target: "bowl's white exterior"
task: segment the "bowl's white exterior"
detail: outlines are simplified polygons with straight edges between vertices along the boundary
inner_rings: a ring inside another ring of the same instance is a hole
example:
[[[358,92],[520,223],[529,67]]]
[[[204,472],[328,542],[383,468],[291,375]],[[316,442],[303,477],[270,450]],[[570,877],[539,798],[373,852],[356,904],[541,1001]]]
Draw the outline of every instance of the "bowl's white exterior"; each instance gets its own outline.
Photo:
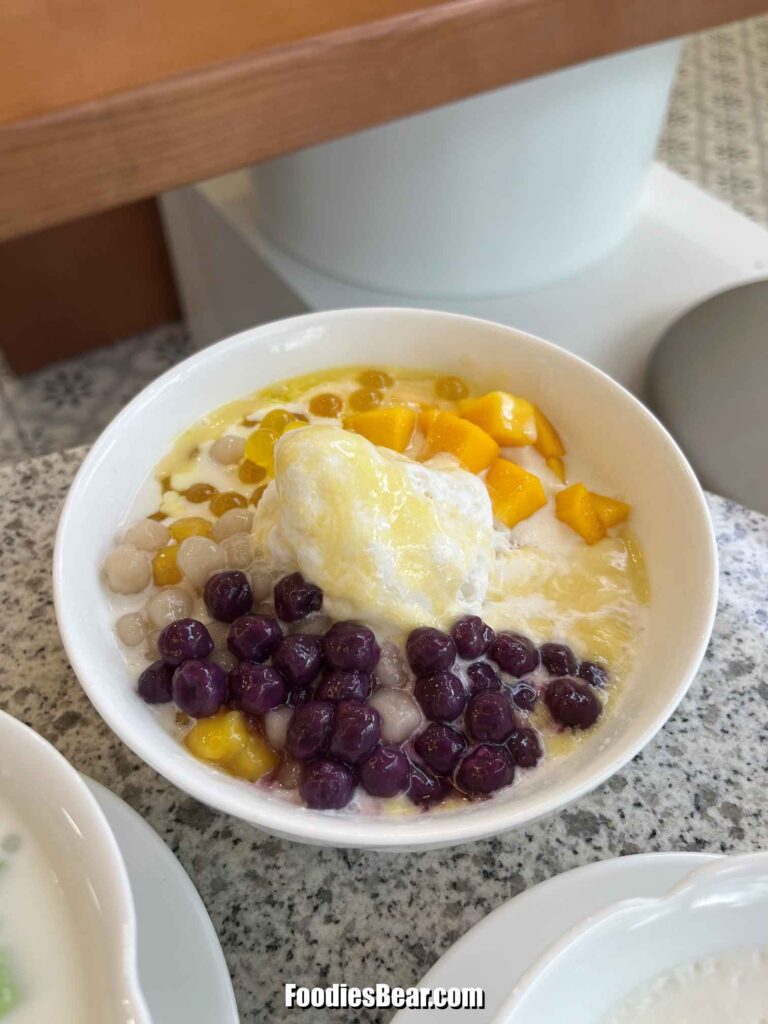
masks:
[[[319,312],[254,328],[199,352],[155,381],[130,403],[97,440],[73,484],[61,515],[54,556],[54,590],[57,616],[64,644],[77,676],[102,716],[135,752],[175,784],[207,804],[282,836],[316,844],[400,849],[436,847],[473,840],[519,826],[554,811],[594,788],[632,758],[666,721],[691,683],[707,645],[716,606],[717,564],[714,537],[703,494],[685,459],[663,427],[639,402],[604,374],[563,349],[505,326],[448,313],[388,308]],[[625,694],[595,736],[562,765],[544,773],[522,793],[513,787],[500,798],[459,811],[392,818],[322,813],[296,807],[195,761],[162,727],[149,707],[139,701],[115,640],[99,569],[135,500],[150,512],[159,492],[147,481],[158,459],[186,427],[221,404],[274,381],[318,369],[355,363],[438,368],[441,372],[470,374],[481,386],[506,388],[532,398],[554,417],[569,446],[588,454],[597,472],[633,503],[633,523],[646,552],[653,594],[647,635]]]
[[[495,1024],[594,1024],[637,988],[680,965],[739,949],[768,947],[768,854],[761,853],[720,860],[695,871],[664,898],[624,900],[582,923],[559,941],[525,974],[495,1018]]]
[[[75,769],[43,738],[7,713],[0,711],[0,784],[6,797],[14,804],[40,840],[69,901],[71,911],[76,917],[80,954],[87,967],[91,1019],[124,1024],[152,1024],[140,987],[137,972],[136,927],[133,899],[122,855],[101,809]]]

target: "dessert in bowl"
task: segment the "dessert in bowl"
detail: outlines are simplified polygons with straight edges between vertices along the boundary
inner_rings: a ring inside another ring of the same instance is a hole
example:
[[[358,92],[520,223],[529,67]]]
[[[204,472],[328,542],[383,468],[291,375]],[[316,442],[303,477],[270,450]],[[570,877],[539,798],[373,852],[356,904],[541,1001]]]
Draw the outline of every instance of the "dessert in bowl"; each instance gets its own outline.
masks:
[[[99,1024],[108,1020],[120,1024],[149,1024],[150,1017],[138,984],[136,961],[136,928],[132,896],[122,856],[102,812],[79,775],[53,747],[22,723],[0,711],[0,741],[3,753],[0,781],[0,1017],[23,1024],[54,1020],[63,1024]]]
[[[750,854],[718,861],[697,870],[663,898],[624,900],[589,918],[565,935],[523,976],[494,1020],[494,1024],[566,1024],[650,1024],[729,1021],[733,1024],[754,1024],[764,1019],[768,996],[768,855]]]
[[[56,555],[56,610],[74,667],[95,703],[117,731],[152,764],[201,799],[284,835],[342,845],[419,846],[469,839],[528,821],[588,789],[635,752],[671,711],[695,670],[711,625],[715,571],[711,530],[700,491],[682,457],[658,423],[617,385],[569,354],[515,331],[461,317],[406,310],[360,310],[314,315],[255,329],[194,356],[141,394],[103,435],[82,469],[62,516]],[[85,625],[74,609],[82,600],[97,608],[98,625]],[[100,505],[88,545],[83,532],[91,503]]]

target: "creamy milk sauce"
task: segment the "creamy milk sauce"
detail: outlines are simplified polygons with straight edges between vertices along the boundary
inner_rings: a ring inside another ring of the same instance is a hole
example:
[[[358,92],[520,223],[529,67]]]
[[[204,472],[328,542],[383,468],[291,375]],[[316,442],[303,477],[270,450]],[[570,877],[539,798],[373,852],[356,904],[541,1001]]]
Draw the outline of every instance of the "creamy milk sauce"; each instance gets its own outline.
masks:
[[[16,995],[15,1007],[3,1018],[3,1024],[86,1024],[91,1018],[84,1002],[83,973],[71,911],[59,881],[42,845],[11,804],[0,796],[0,954],[12,977]]]
[[[651,984],[631,993],[618,1008],[605,1017],[601,1024],[726,1024],[768,1024],[768,949],[742,950],[682,965],[654,980]]]

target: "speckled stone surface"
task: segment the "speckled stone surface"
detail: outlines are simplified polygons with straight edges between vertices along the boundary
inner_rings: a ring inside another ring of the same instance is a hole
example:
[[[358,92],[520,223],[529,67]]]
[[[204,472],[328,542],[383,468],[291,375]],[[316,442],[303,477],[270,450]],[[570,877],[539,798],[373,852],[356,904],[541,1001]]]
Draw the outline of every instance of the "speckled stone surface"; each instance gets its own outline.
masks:
[[[768,846],[768,519],[716,497],[710,499],[721,558],[720,604],[714,635],[700,673],[683,704],[658,737],[623,772],[567,810],[529,828],[462,848],[423,854],[375,854],[311,848],[279,841],[197,804],[143,765],[109,730],[86,699],[68,665],[58,637],[51,596],[50,565],[55,526],[62,499],[84,452],[79,450],[20,463],[0,471],[0,609],[0,703],[55,744],[74,765],[113,790],[143,815],[177,854],[206,903],[228,959],[243,1023],[282,1021],[283,982],[313,985],[337,981],[365,985],[381,980],[400,985],[415,984],[442,953],[483,916],[519,891],[555,874],[597,859],[648,851],[739,852]],[[305,1024],[388,1020],[389,1011],[358,1018],[351,1013],[306,1010],[297,1015]]]

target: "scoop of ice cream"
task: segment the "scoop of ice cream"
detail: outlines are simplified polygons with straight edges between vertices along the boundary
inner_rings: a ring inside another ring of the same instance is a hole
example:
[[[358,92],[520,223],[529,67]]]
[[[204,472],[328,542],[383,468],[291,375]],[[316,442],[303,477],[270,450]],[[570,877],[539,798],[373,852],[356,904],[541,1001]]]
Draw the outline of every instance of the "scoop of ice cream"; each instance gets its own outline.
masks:
[[[493,551],[493,516],[484,482],[459,467],[450,457],[439,457],[423,464],[372,444],[363,437],[331,426],[315,425],[286,433],[275,449],[275,478],[259,504],[254,523],[254,538],[281,570],[297,569],[324,590],[326,611],[336,619],[355,618],[376,625],[408,629],[424,624],[448,626],[460,615],[479,612],[485,597]]]

